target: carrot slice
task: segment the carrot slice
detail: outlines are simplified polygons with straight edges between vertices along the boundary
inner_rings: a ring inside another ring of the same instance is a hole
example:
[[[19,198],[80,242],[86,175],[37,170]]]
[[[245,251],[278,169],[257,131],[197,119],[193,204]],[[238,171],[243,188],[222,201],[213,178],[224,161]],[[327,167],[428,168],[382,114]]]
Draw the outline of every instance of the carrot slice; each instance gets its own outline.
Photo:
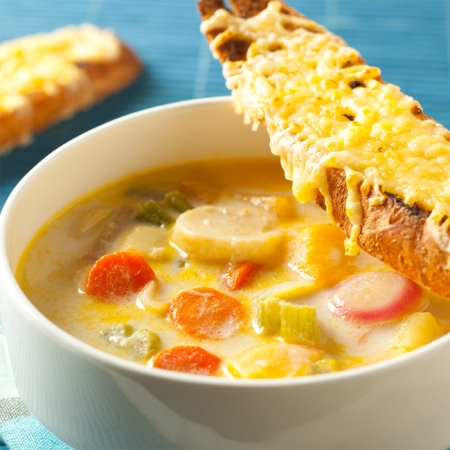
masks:
[[[231,266],[226,274],[225,273],[224,279],[225,283],[229,290],[235,291],[245,286],[251,279],[259,267],[260,266],[256,264],[251,262],[243,262]]]
[[[153,367],[168,370],[187,373],[203,375],[214,375],[218,372],[221,360],[215,355],[197,346],[178,346],[163,351],[157,354],[153,362]]]
[[[120,300],[127,296],[140,291],[151,281],[156,279],[155,274],[143,256],[137,253],[129,252],[117,252],[104,255],[98,259],[88,274],[85,285],[85,293],[103,301],[109,301]]]
[[[167,319],[179,329],[192,336],[201,338],[220,339],[224,339],[234,334],[243,323],[246,316],[246,311],[243,305],[237,300],[212,288],[204,288],[180,291],[177,297],[171,301],[167,315]]]

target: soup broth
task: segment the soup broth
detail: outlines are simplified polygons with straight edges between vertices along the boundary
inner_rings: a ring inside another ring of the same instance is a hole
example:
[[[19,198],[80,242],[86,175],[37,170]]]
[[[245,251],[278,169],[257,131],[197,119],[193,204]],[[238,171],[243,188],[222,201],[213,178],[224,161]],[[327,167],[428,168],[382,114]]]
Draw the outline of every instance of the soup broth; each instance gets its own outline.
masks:
[[[64,210],[41,230],[25,252],[17,272],[17,278],[25,294],[46,317],[71,335],[105,352],[158,369],[237,378],[270,378],[304,376],[344,370],[386,359],[413,350],[438,338],[450,330],[450,302],[432,295],[364,252],[354,256],[345,255],[345,236],[315,204],[300,205],[294,198],[277,160],[272,158],[243,159],[201,161],[165,167],[126,179],[82,199]]]

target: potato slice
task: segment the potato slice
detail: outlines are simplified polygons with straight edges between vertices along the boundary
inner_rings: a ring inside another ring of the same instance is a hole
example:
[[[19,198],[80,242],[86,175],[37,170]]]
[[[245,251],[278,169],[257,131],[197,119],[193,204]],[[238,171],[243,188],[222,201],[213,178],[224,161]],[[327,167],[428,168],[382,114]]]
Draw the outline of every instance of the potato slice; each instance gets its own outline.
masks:
[[[119,240],[118,251],[132,251],[137,252],[146,257],[157,259],[166,256],[169,233],[165,229],[147,225],[139,225],[127,230]]]
[[[256,207],[218,206],[205,205],[186,212],[180,215],[173,229],[172,240],[179,248],[189,256],[205,260],[225,260],[233,263],[244,262],[266,263],[272,260],[280,251],[282,247],[284,234],[282,230],[276,228],[274,216]]]

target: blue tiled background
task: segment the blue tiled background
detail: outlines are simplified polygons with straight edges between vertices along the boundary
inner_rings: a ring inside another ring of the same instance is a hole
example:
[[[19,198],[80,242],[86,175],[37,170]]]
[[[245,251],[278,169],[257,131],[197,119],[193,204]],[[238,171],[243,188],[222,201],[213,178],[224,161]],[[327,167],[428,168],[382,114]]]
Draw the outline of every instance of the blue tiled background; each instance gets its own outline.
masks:
[[[0,0],[0,41],[28,34],[48,31],[65,25],[90,22],[102,27],[111,27],[138,52],[146,67],[144,75],[133,87],[91,109],[39,135],[31,146],[17,150],[0,158],[0,208],[19,179],[39,161],[57,147],[88,129],[125,114],[157,105],[194,98],[227,94],[219,65],[210,55],[207,46],[199,32],[199,22],[195,0],[83,0],[69,2],[58,0]],[[403,86],[403,91],[419,100],[426,113],[450,128],[450,0],[292,0],[291,4],[308,16],[344,37],[351,46],[356,47],[370,64],[382,67],[384,80]]]

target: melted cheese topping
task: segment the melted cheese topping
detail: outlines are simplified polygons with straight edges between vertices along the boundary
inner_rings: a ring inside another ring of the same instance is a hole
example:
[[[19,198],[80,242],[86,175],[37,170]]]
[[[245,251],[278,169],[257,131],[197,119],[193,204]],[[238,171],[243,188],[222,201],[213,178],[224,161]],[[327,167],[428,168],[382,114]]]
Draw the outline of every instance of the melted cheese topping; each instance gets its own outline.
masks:
[[[280,12],[282,4],[274,1],[259,15],[249,19],[238,18],[223,10],[219,10],[201,25],[202,33],[223,28],[228,32],[219,34],[210,44],[213,54],[218,58],[221,45],[233,35],[251,42],[245,61],[225,62],[223,68],[228,88],[232,90],[237,112],[245,115],[246,121],[257,125],[264,120],[270,136],[272,152],[280,156],[287,178],[293,181],[294,194],[300,202],[306,202],[316,197],[317,188],[324,195],[330,217],[332,213],[325,172],[327,168],[346,169],[348,190],[347,213],[354,226],[348,248],[349,253],[357,251],[356,240],[359,232],[361,216],[358,186],[362,183],[365,193],[373,186],[376,192],[375,203],[383,203],[383,191],[394,194],[410,205],[416,204],[433,213],[428,225],[442,241],[443,217],[450,216],[450,132],[432,119],[423,120],[419,117],[421,110],[417,101],[401,92],[398,86],[382,82],[379,68],[366,65],[357,51],[349,46],[341,39],[307,18],[289,16]],[[446,241],[441,247],[450,247]]]
[[[59,85],[76,85],[86,83],[85,76],[76,63],[112,60],[119,56],[120,42],[110,30],[102,30],[88,24],[77,26],[66,27],[52,32],[32,36],[28,36],[0,44],[0,111],[10,111],[20,108],[26,108],[29,103],[27,95],[38,90],[52,96]]]

